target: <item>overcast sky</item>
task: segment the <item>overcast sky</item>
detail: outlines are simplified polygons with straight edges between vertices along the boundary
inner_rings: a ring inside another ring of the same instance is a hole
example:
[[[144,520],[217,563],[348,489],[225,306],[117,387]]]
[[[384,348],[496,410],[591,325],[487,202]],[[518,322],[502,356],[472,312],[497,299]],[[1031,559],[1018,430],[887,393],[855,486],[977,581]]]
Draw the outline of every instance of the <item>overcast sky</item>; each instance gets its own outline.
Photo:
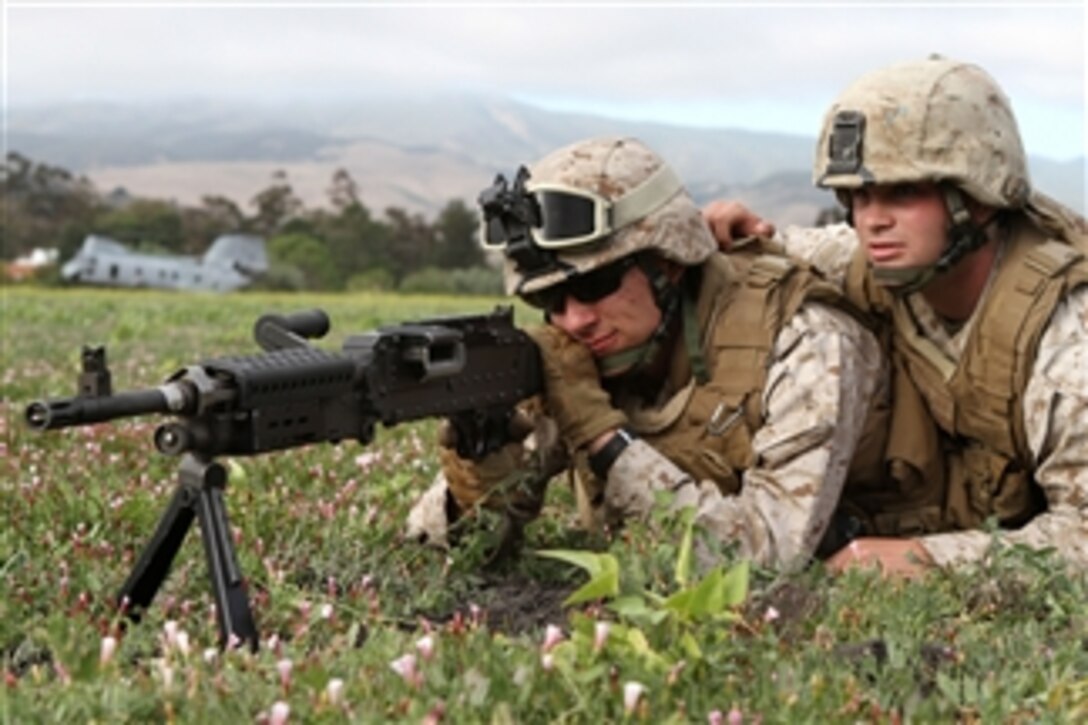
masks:
[[[498,93],[552,108],[693,125],[746,128],[815,135],[823,112],[838,90],[865,69],[934,52],[979,63],[996,77],[1013,101],[1030,152],[1062,160],[1086,153],[1085,3],[1081,2],[989,3],[653,3],[421,3],[51,2],[4,0],[4,108],[13,114],[23,105],[71,99],[147,100],[206,96],[279,101],[350,97],[405,90],[418,95],[457,90]]]

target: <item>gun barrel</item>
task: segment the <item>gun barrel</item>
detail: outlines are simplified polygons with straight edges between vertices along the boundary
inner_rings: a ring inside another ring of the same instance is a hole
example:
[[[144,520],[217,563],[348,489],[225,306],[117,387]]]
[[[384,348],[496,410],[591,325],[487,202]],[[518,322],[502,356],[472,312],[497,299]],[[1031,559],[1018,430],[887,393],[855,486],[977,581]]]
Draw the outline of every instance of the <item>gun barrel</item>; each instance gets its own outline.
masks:
[[[121,392],[111,396],[58,398],[35,401],[27,406],[24,418],[30,427],[37,430],[51,430],[103,422],[119,418],[154,413],[165,413],[171,410],[166,392],[160,388]]]

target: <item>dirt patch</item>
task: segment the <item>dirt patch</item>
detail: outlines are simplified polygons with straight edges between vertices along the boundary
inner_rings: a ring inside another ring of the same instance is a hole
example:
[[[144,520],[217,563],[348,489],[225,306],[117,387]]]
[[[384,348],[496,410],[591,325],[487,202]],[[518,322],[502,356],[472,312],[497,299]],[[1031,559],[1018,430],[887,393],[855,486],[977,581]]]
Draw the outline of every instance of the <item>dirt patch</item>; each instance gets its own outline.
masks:
[[[486,612],[486,621],[492,629],[515,634],[539,629],[549,623],[559,623],[565,620],[566,614],[561,602],[575,589],[574,585],[525,580],[515,580],[495,581],[481,591],[480,607]]]
[[[827,594],[826,589],[812,587],[797,581],[783,581],[762,592],[754,592],[748,606],[747,615],[749,619],[771,619],[784,640],[789,640],[794,637],[805,637],[807,630],[806,624],[817,619],[826,606]]]
[[[459,596],[459,604],[449,610],[429,611],[421,614],[431,622],[444,623],[459,617],[475,619],[493,631],[514,634],[537,631],[548,624],[560,624],[565,621],[567,613],[562,605],[563,600],[574,590],[576,585],[542,581],[520,577],[489,576],[483,579],[469,591]],[[465,601],[472,603],[471,612],[466,609]]]

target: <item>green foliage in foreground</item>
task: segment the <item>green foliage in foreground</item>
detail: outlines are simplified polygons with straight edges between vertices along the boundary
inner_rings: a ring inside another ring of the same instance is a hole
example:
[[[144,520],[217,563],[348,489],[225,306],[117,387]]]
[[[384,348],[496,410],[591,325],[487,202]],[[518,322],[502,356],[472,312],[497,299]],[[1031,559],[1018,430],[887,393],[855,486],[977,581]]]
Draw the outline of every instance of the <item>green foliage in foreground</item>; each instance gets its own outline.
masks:
[[[486,569],[483,564],[498,523],[485,515],[461,532],[461,546],[447,553],[421,548],[399,537],[408,507],[434,476],[433,422],[387,430],[368,448],[349,443],[233,461],[227,504],[263,639],[260,652],[218,650],[202,550],[194,528],[155,604],[141,624],[123,628],[111,602],[174,488],[174,462],[152,452],[150,419],[36,436],[20,426],[22,406],[36,396],[72,393],[80,342],[107,342],[117,388],[152,386],[182,364],[216,354],[253,352],[251,324],[261,312],[321,305],[332,313],[331,349],[350,333],[413,317],[487,310],[497,301],[353,295],[313,298],[242,295],[222,297],[83,291],[40,293],[7,290],[3,304],[2,455],[0,551],[0,716],[3,722],[276,722],[285,711],[292,722],[621,722],[851,722],[864,721],[1073,722],[1088,719],[1088,590],[1083,573],[1071,577],[1052,556],[999,547],[982,567],[930,575],[920,582],[887,582],[862,571],[833,579],[818,567],[789,577],[753,569],[726,557],[716,570],[695,571],[690,553],[702,543],[686,520],[657,519],[607,538],[576,532],[567,487],[553,485],[543,518],[529,527],[521,557]]]

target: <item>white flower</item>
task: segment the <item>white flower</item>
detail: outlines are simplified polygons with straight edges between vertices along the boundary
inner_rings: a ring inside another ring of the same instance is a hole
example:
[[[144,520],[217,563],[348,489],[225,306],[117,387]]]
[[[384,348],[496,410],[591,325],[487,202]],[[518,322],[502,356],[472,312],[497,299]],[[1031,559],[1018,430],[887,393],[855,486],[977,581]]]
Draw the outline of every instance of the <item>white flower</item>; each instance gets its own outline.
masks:
[[[166,642],[169,646],[173,647],[176,643],[177,634],[179,630],[179,626],[177,622],[173,620],[169,620],[164,623],[163,628]]]
[[[203,657],[204,661],[208,664],[212,664],[218,656],[218,650],[210,647],[205,649],[203,653]]]
[[[105,665],[112,659],[117,648],[117,638],[110,636],[106,636],[101,639],[100,654],[100,664]]]
[[[342,702],[344,685],[344,681],[339,678],[331,678],[327,684],[326,691],[329,703],[336,706]]]
[[[187,657],[191,650],[189,635],[183,630],[181,630],[176,633],[175,644],[176,648],[183,656]]]
[[[549,653],[544,653],[541,657],[541,666],[544,671],[549,672],[554,668],[554,656]]]
[[[332,604],[326,603],[321,606],[320,612],[320,617],[325,620],[331,619],[334,611]]]
[[[270,712],[269,721],[269,725],[284,725],[288,720],[290,709],[289,705],[285,702],[281,701],[277,701],[273,705]]]
[[[599,621],[595,623],[594,638],[594,652],[600,652],[606,644],[609,635],[610,625],[608,621]]]
[[[633,713],[646,689],[644,685],[635,681],[630,681],[624,684],[623,694],[624,708],[626,714]]]
[[[164,689],[168,690],[172,688],[174,671],[172,667],[167,663],[165,659],[159,659],[157,661]]]
[[[776,608],[772,606],[768,606],[764,616],[764,621],[769,622],[774,622],[780,618],[780,612]]]

